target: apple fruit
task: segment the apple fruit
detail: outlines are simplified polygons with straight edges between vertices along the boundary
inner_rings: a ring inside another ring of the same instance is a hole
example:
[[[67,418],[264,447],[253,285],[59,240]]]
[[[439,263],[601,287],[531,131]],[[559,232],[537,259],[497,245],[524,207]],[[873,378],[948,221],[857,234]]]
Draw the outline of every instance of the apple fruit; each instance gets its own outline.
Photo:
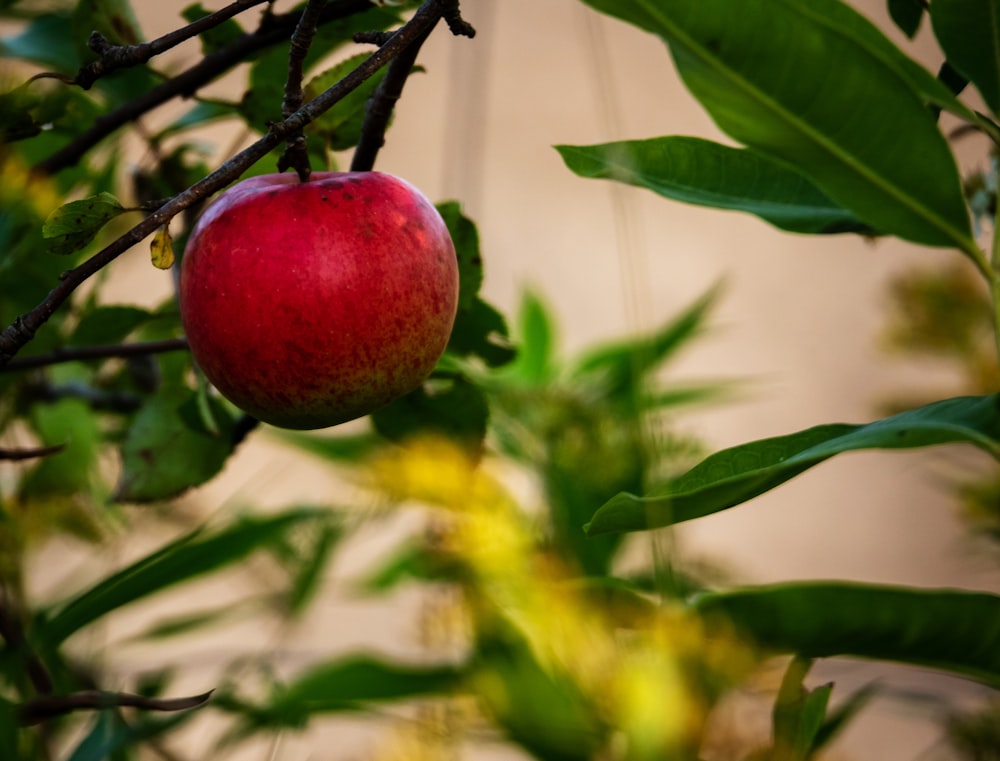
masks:
[[[361,417],[416,389],[431,373],[448,343],[457,310],[459,279],[455,249],[443,219],[424,195],[406,181],[381,172],[324,172],[302,183],[295,173],[256,176],[233,185],[206,209],[190,233],[181,264],[179,296],[180,314],[194,360],[214,387],[234,404],[259,420],[284,428],[307,429],[327,427]]]

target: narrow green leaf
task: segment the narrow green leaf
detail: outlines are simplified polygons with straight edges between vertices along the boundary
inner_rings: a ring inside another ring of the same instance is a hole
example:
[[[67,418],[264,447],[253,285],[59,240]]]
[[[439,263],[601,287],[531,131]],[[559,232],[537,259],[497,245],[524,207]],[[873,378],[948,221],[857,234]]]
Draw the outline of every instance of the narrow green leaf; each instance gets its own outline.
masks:
[[[268,518],[245,518],[230,526],[210,532],[200,529],[183,536],[155,552],[102,580],[92,587],[58,606],[50,616],[39,621],[34,630],[35,636],[50,647],[55,647],[75,632],[112,611],[171,587],[235,563],[259,548],[278,540],[283,533],[303,523],[316,520],[318,516],[312,509],[284,513]]]
[[[586,529],[591,535],[613,532],[633,531],[670,525],[700,517],[740,504],[776,487],[808,469],[838,454],[865,449],[905,449],[951,443],[969,443],[1000,459],[1000,395],[948,399],[867,424],[833,424],[818,426],[789,435],[750,442],[715,453],[672,482],[664,493],[646,497],[625,493],[618,494],[599,509]]]
[[[543,386],[550,382],[554,374],[555,350],[555,329],[545,304],[537,293],[529,290],[522,294],[517,320],[518,336],[518,352],[515,360],[508,369],[509,375],[530,386]]]
[[[802,683],[812,664],[812,660],[796,657],[790,662],[785,674],[774,705],[772,722],[773,730],[774,758],[784,761],[806,761],[811,757],[817,736],[823,725],[833,684],[826,684],[809,691]]]
[[[721,128],[741,143],[785,162],[811,179],[823,193],[876,229],[925,245],[957,247],[971,256],[979,254],[974,242],[954,159],[928,108],[905,56],[887,52],[896,49],[875,27],[839,0],[745,0],[735,5],[727,0],[585,0],[593,7],[653,32],[667,41],[682,79]]]
[[[921,0],[888,0],[888,10],[893,21],[900,30],[908,37],[912,39],[918,30],[924,14],[925,7]]]
[[[780,229],[803,233],[873,232],[850,212],[832,201],[807,179],[784,164],[750,149],[737,149],[695,137],[671,136],[643,140],[627,141],[588,146],[556,146],[566,164],[573,172],[582,177],[609,179],[648,189],[670,199],[708,207],[742,211],[753,214]]]
[[[763,647],[774,651],[795,653],[808,658],[852,656],[932,667],[968,676],[1000,687],[1000,596],[960,590],[928,590],[838,582],[776,584],[696,596],[692,605],[705,616],[722,616]]]
[[[74,253],[92,241],[107,222],[126,211],[115,197],[109,193],[103,192],[82,200],[70,202],[53,211],[44,222],[42,229],[42,236],[49,241],[49,251],[62,255]]]
[[[711,310],[717,300],[720,288],[714,287],[701,296],[679,314],[673,317],[651,334],[599,346],[584,353],[574,364],[570,371],[571,377],[579,381],[601,377],[609,395],[615,395],[629,388],[635,388],[649,372],[658,368],[700,333]]]
[[[974,83],[985,101],[994,114],[1000,113],[1000,0],[934,0],[930,8],[931,20],[934,32],[950,64],[967,79]]]
[[[478,231],[474,222],[463,213],[459,203],[452,201],[435,205],[445,223],[455,247],[458,262],[460,283],[458,305],[459,311],[471,308],[475,299],[479,293],[484,277],[483,266]]]
[[[364,710],[372,702],[396,701],[451,692],[461,686],[466,678],[465,667],[446,665],[414,665],[394,662],[375,656],[360,654],[313,666],[285,687],[279,689],[268,703],[255,707],[227,695],[217,695],[214,701],[216,707],[245,714],[253,728],[302,727],[312,715],[322,713]]]

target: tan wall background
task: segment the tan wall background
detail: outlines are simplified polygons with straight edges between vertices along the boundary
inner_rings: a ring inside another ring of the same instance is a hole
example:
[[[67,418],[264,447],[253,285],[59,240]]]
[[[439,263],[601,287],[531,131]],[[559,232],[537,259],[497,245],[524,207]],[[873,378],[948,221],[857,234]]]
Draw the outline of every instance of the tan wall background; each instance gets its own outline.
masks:
[[[826,422],[860,422],[876,416],[875,405],[901,383],[950,382],[935,371],[891,362],[878,348],[887,279],[903,267],[937,263],[956,254],[889,242],[870,244],[850,237],[811,238],[779,233],[752,217],[673,204],[646,192],[575,178],[550,146],[682,133],[723,139],[679,82],[663,44],[646,34],[593,13],[574,0],[465,0],[462,11],[480,32],[475,40],[454,39],[439,29],[420,58],[428,72],[411,79],[378,168],[409,178],[434,199],[460,197],[479,226],[487,268],[485,294],[510,316],[524,287],[536,287],[554,309],[566,351],[660,323],[721,279],[727,284],[710,333],[673,370],[675,378],[746,378],[746,395],[736,403],[689,414],[679,423],[717,448]],[[687,551],[721,561],[740,580],[756,582],[829,577],[934,586],[959,585],[1000,592],[998,566],[962,529],[941,480],[978,455],[953,448],[912,453],[844,455],[749,505],[679,527],[677,534]],[[296,657],[361,644],[397,649],[414,637],[410,616],[420,601],[404,595],[385,609],[333,594],[314,621],[294,632],[248,632],[247,648],[278,644]],[[330,485],[298,454],[272,449],[260,435],[233,460],[224,478],[191,498],[197,503],[308,500],[330,499]],[[899,761],[913,759],[935,743],[934,708],[882,698],[857,721],[839,747],[845,757]],[[958,700],[972,700],[980,691],[965,682],[858,663],[821,664],[816,677],[837,679],[839,696],[881,674],[894,689],[939,689]],[[378,733],[337,734],[320,728],[304,738],[286,738],[276,759],[367,758]],[[118,263],[126,301],[138,292],[152,300],[170,285],[138,255]],[[148,39],[174,28],[185,1],[136,2]],[[334,573],[348,575],[390,541],[375,530],[340,561]],[[884,28],[891,29],[882,1],[855,2]],[[936,67],[933,41],[925,30],[912,50]],[[146,656],[125,654],[120,667],[124,679]],[[196,49],[185,46],[176,58],[190,58]],[[247,751],[247,758],[268,758],[262,751]],[[746,708],[758,724],[764,717]],[[234,643],[213,643],[222,651]]]

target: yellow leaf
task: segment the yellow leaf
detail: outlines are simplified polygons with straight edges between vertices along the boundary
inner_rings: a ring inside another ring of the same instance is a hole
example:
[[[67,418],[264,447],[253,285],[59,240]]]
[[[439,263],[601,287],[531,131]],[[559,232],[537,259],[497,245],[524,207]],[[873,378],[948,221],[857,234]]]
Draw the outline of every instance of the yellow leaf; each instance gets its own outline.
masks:
[[[171,268],[174,262],[174,253],[172,243],[172,238],[166,225],[163,225],[155,234],[151,242],[151,256],[152,264],[159,269],[166,270]]]

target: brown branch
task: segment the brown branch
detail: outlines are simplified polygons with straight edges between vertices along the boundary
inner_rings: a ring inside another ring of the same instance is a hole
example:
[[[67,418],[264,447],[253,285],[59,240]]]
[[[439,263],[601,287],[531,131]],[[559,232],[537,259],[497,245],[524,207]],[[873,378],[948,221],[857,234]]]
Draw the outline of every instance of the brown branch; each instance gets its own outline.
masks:
[[[6,448],[0,448],[0,461],[20,461],[48,456],[59,453],[65,449],[66,444],[59,444],[50,446],[31,448],[12,449]],[[0,620],[4,614],[0,611]],[[2,629],[2,624],[0,624],[0,629]]]
[[[302,84],[304,63],[313,39],[321,13],[327,0],[309,0],[292,36],[288,62],[288,71],[282,107],[282,116],[287,118],[300,108],[303,102],[303,89]],[[311,172],[305,137],[301,131],[289,136],[285,152],[279,160],[277,167],[279,172],[294,168],[301,182],[308,182]]]
[[[317,118],[397,56],[443,16],[449,0],[426,0],[411,19],[393,34],[389,40],[346,76],[283,121],[273,124],[263,137],[224,163],[220,167],[179,194],[103,249],[73,269],[62,274],[60,283],[33,309],[17,317],[0,335],[0,367],[6,365],[83,282],[126,251],[143,240],[178,214],[234,181],[249,167],[265,156],[286,138]]]
[[[177,97],[191,97],[201,88],[242,62],[252,53],[286,40],[298,21],[300,13],[292,12],[287,14],[268,16],[255,32],[247,34],[225,47],[206,55],[199,63],[112,111],[97,118],[92,126],[35,166],[36,171],[46,174],[53,174],[74,165],[93,147],[116,130]],[[328,6],[320,23],[326,23],[358,13],[371,7],[369,0],[341,0]]]
[[[429,28],[422,36],[418,37],[394,59],[388,67],[385,75],[366,105],[365,117],[359,142],[352,158],[351,171],[371,171],[374,166],[378,153],[385,143],[385,135],[395,105],[402,95],[403,89],[414,66],[421,47],[434,29]],[[473,37],[476,31],[459,16],[458,0],[451,0],[442,14],[453,34]],[[356,41],[371,41],[384,45],[385,39],[377,35],[356,35]]]
[[[73,347],[57,349],[47,354],[16,358],[0,368],[0,372],[23,371],[73,361],[85,361],[142,356],[188,349],[186,338],[174,338],[156,341],[82,347]]]
[[[205,704],[209,699],[213,691],[190,697],[167,699],[152,698],[128,693],[115,693],[96,691],[84,691],[60,696],[47,696],[33,699],[20,704],[17,709],[19,723],[23,726],[39,724],[49,719],[79,710],[102,710],[110,708],[128,707],[155,711],[170,712],[193,709]]]
[[[154,57],[189,39],[205,32],[246,10],[271,0],[236,0],[228,6],[203,17],[181,28],[168,33],[156,39],[134,45],[113,45],[98,32],[92,33],[87,46],[100,55],[100,58],[82,67],[69,83],[78,85],[87,90],[101,77],[120,69],[144,64]]]

